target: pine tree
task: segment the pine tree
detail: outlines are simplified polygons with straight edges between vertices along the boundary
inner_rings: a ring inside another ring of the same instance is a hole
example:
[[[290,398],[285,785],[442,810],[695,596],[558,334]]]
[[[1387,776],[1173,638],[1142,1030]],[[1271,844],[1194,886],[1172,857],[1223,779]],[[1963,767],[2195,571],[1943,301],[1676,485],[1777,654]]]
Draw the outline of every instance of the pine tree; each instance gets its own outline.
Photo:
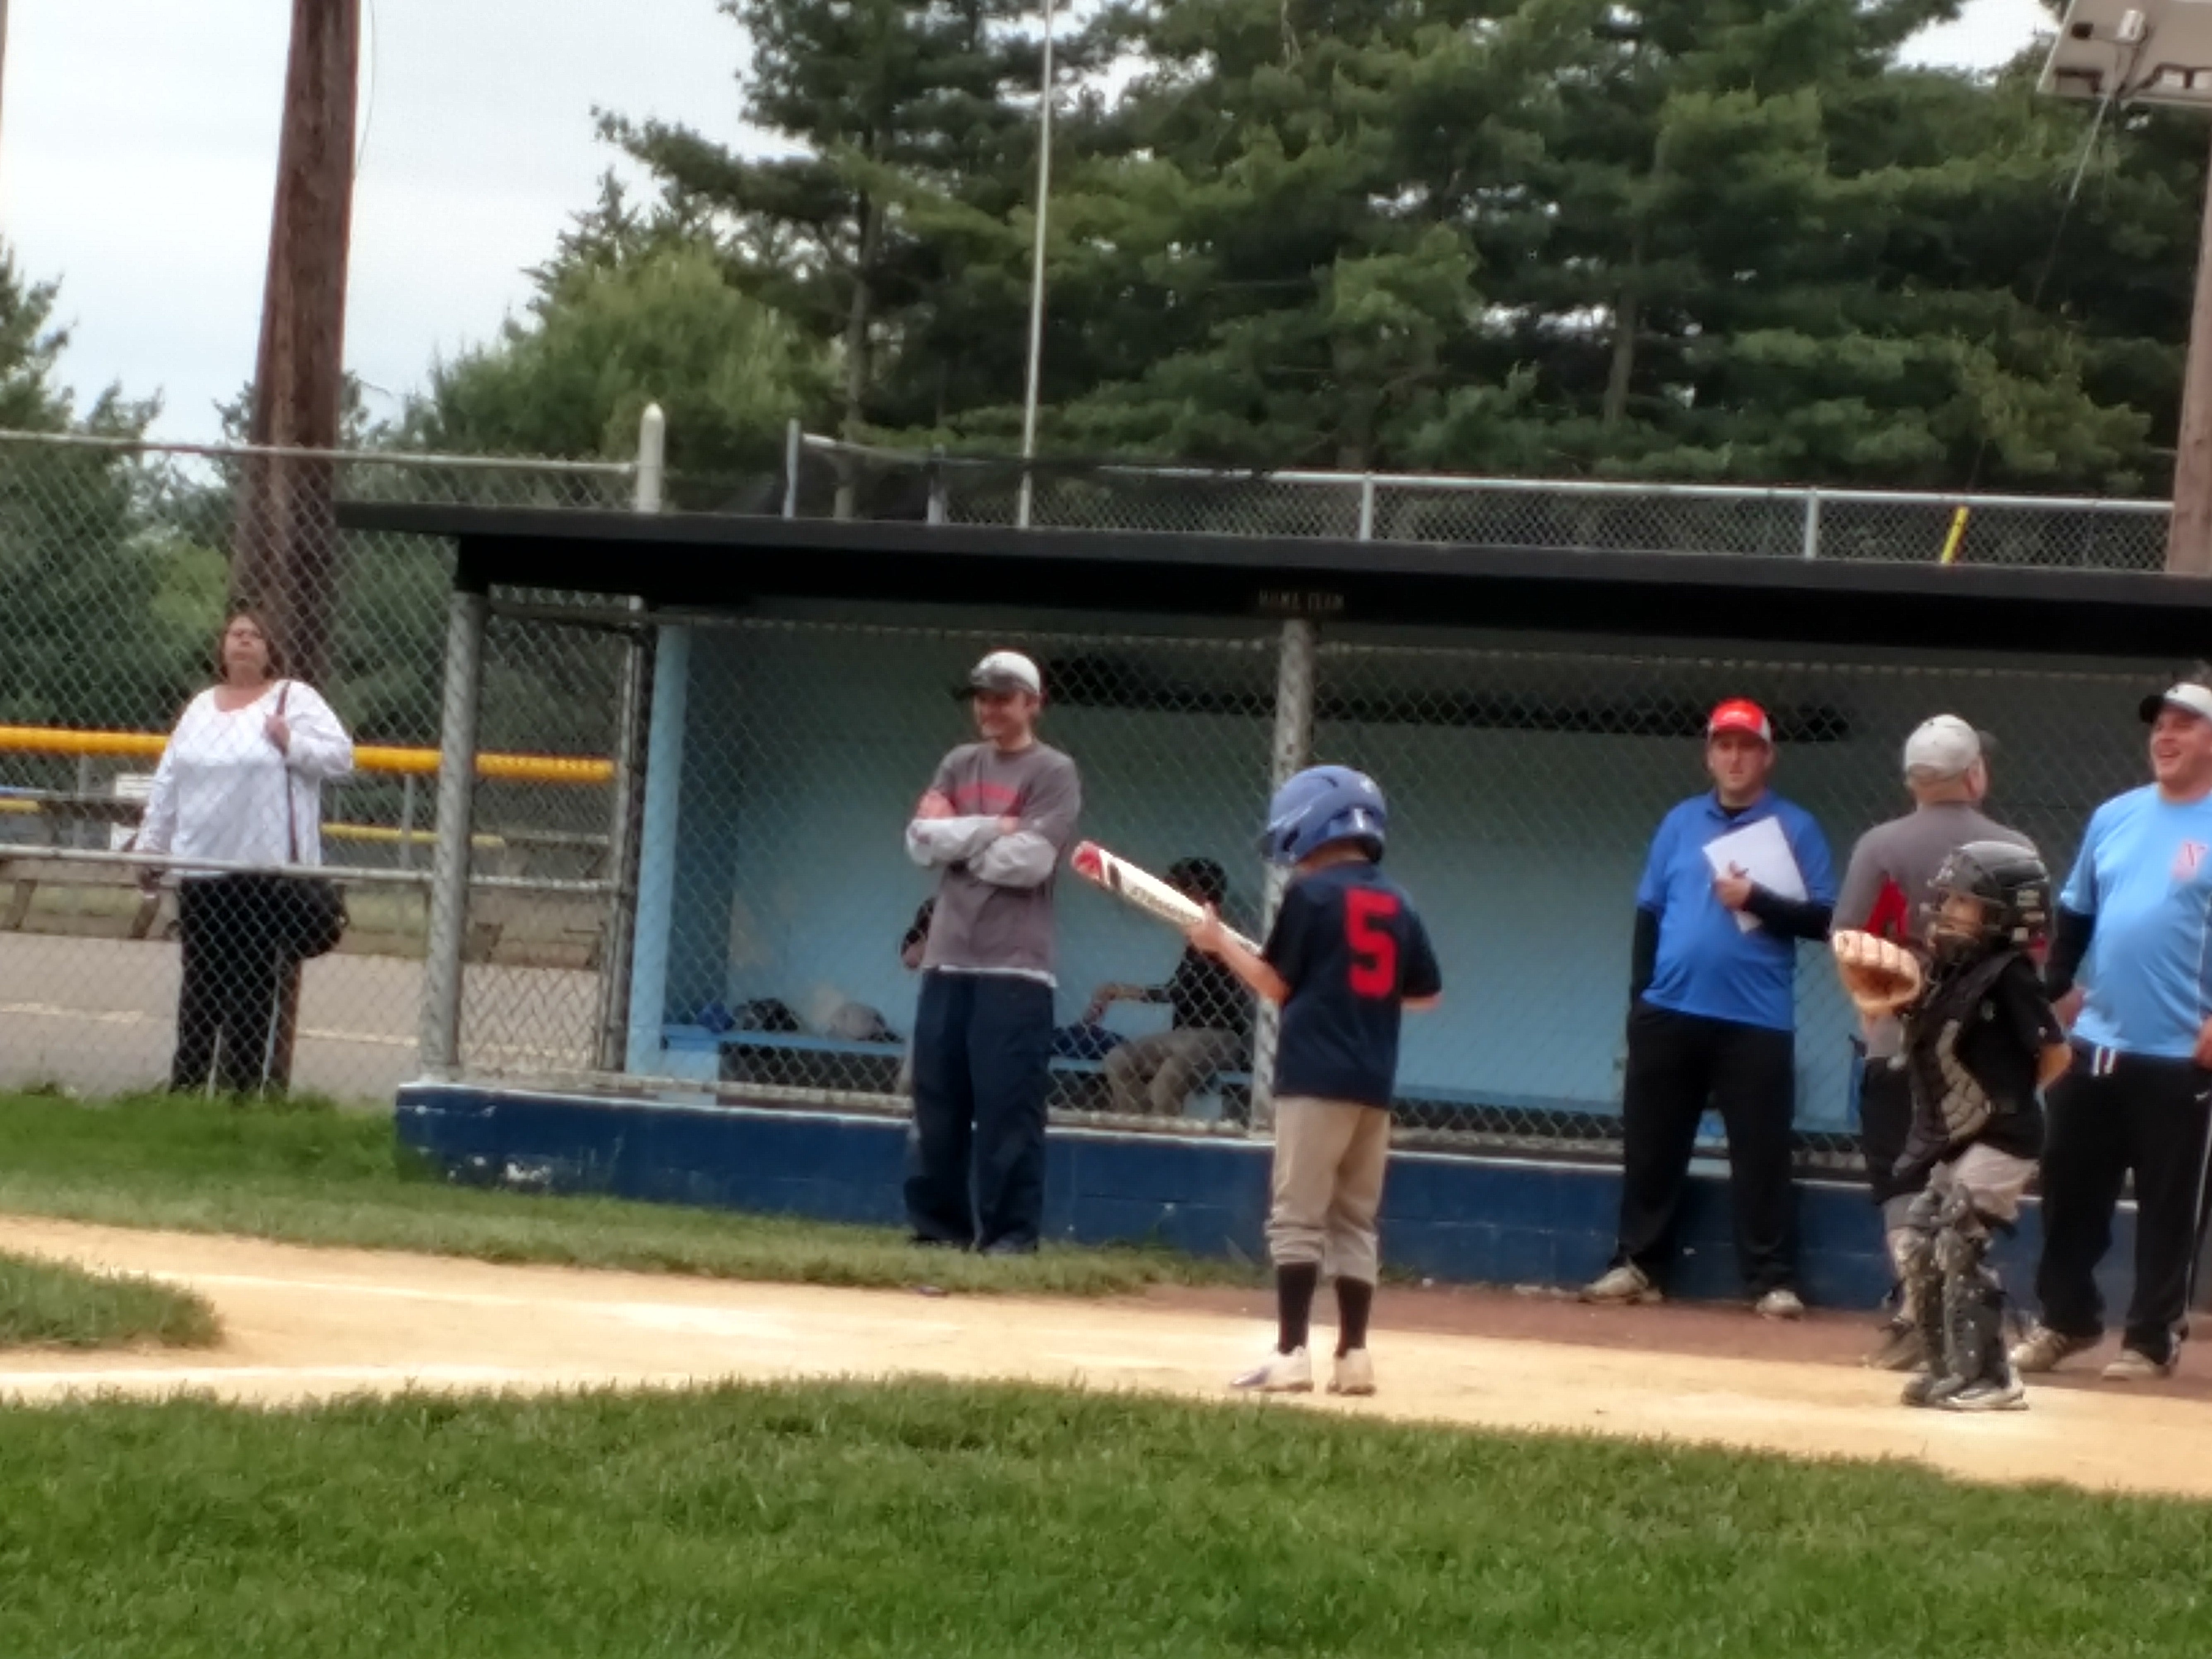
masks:
[[[8,593],[9,647],[0,653],[0,722],[138,725],[166,723],[212,630],[214,617],[176,618],[162,603],[180,550],[144,533],[137,509],[149,477],[126,451],[18,443],[0,447],[0,590]],[[115,386],[102,392],[82,414],[58,374],[69,334],[53,324],[58,288],[25,280],[8,248],[0,245],[0,424],[12,430],[123,439],[141,436],[158,405],[126,399]],[[99,629],[88,635],[86,618],[99,617]]]
[[[749,159],[686,129],[610,119],[606,130],[659,179],[678,210],[696,216],[719,239],[735,282],[839,351],[838,422],[854,439],[875,426],[926,426],[953,409],[1007,399],[1019,390],[1020,333],[1006,327],[1006,272],[1022,238],[1017,211],[1027,199],[1034,153],[1034,116],[1021,102],[1038,75],[1038,44],[1019,27],[1024,0],[723,0],[723,9],[746,29],[752,52],[744,82],[746,119],[796,146],[797,155]]]
[[[1152,348],[1068,410],[1066,425],[1076,441],[1256,464],[1379,467],[1404,460],[1407,434],[1441,417],[1453,385],[1451,345],[1480,325],[1483,277],[1467,221],[1485,210],[1511,222],[1522,210],[1494,184],[1540,150],[1555,68],[1568,58],[1589,7],[1540,0],[1498,19],[1471,5],[1352,0],[1174,0],[1131,15],[1127,25],[1153,69],[1130,90],[1120,119],[1121,155],[1093,167],[1069,220],[1105,247],[1124,284],[1116,319]]]
[[[2077,140],[2075,112],[1956,75],[1897,68],[1895,49],[1948,7],[1941,0],[1860,6],[1849,0],[1646,0],[1613,12],[1601,72],[1562,85],[1564,118],[1535,179],[1554,209],[1541,243],[1497,291],[1515,326],[1474,356],[1527,376],[1546,469],[1652,476],[1926,485],[1967,483],[2105,488],[2137,479],[2148,415],[2088,386],[2083,343],[2069,321],[2030,305]],[[1428,455],[1443,465],[1480,463],[1448,425],[1430,435]]]

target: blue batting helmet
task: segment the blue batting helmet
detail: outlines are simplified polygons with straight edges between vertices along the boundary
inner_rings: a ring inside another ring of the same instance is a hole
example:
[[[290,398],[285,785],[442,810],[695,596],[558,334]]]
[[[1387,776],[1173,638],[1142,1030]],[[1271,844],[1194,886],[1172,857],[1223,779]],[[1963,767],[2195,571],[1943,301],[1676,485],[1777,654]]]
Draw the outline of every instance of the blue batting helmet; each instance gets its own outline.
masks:
[[[1380,787],[1365,774],[1342,766],[1323,765],[1300,771],[1276,791],[1270,803],[1267,826],[1261,842],[1263,854],[1271,863],[1292,866],[1330,842],[1357,839],[1368,842],[1374,857],[1381,857],[1386,837],[1387,808]]]

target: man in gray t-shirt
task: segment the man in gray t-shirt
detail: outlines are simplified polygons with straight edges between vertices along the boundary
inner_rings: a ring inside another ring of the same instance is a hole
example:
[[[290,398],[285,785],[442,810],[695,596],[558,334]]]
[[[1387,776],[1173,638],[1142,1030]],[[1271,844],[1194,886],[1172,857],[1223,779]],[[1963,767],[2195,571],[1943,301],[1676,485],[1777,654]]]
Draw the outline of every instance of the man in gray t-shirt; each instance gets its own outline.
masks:
[[[1867,830],[1852,851],[1832,921],[1834,930],[1864,930],[1902,944],[1917,936],[1936,873],[1950,853],[1972,842],[1994,840],[2030,848],[2027,838],[1993,822],[1978,809],[1988,788],[1987,738],[1965,720],[1948,714],[1930,718],[1911,733],[1904,750],[1905,778],[1916,802],[1914,811]],[[1903,1033],[1894,1017],[1863,1024],[1864,1060],[1860,1089],[1861,1138],[1871,1196],[1881,1211],[1887,1250],[1902,1286],[1901,1254],[1908,1240],[1905,1213],[1923,1182],[1900,1179],[1894,1168],[1905,1148],[1912,1111],[1908,1079],[1897,1063]],[[1908,1370],[1921,1363],[1919,1328],[1911,1310],[1900,1304],[1868,1364],[1884,1369]]]
[[[959,695],[970,699],[981,740],[947,754],[906,830],[907,849],[916,863],[941,872],[926,943],[913,1045],[913,1115],[904,1194],[915,1241],[1014,1255],[1035,1250],[1041,1231],[1054,985],[1054,883],[1060,860],[1074,840],[1081,791],[1074,763],[1034,735],[1043,694],[1037,665],[1021,653],[996,650],[981,659]]]

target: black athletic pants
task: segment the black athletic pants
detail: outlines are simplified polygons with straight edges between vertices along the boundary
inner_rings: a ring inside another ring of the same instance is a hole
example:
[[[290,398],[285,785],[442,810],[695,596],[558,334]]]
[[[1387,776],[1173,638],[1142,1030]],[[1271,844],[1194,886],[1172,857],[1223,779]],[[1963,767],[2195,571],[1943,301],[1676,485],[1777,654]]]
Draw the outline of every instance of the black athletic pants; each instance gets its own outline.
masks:
[[[1042,1231],[1053,995],[1049,986],[1022,976],[930,972],[922,976],[913,1045],[914,1121],[908,1140],[905,1200],[913,1232],[920,1238],[979,1249],[1034,1247]]]
[[[1753,1297],[1794,1285],[1796,1243],[1790,1138],[1794,1104],[1794,1036],[1790,1032],[1671,1012],[1639,1002],[1630,1018],[1624,1095],[1624,1169],[1616,1265],[1632,1261],[1657,1282],[1673,1257],[1676,1222],[1700,1118],[1708,1106],[1719,1112],[1727,1131],[1736,1247],[1742,1279]]]
[[[186,878],[178,885],[181,974],[170,1088],[177,1093],[202,1093],[212,1085],[219,1092],[243,1094],[283,1085],[274,1041],[285,975],[291,964],[277,933],[283,878],[238,874]]]
[[[1913,1109],[1908,1073],[1886,1058],[1865,1060],[1863,1066],[1860,1092],[1861,1146],[1865,1162],[1871,1200],[1878,1206],[1885,1206],[1893,1200],[1915,1196],[1926,1184],[1924,1177],[1911,1182],[1897,1176],[1894,1167],[1905,1151],[1910,1133]]]
[[[2137,1207],[2134,1282],[2124,1339],[2125,1346],[2160,1362],[2171,1358],[2185,1325],[2192,1273],[2204,1213],[2208,1122],[2212,1121],[2212,1075],[2189,1062],[2095,1052],[2075,1045],[2073,1067],[2048,1093],[2046,1143],[2041,1168],[2043,1244],[2036,1285],[2045,1323],[2063,1334],[2093,1340],[2102,1334],[2104,1308],[2093,1273],[2110,1248],[2112,1220],[2126,1175],[2134,1175]]]

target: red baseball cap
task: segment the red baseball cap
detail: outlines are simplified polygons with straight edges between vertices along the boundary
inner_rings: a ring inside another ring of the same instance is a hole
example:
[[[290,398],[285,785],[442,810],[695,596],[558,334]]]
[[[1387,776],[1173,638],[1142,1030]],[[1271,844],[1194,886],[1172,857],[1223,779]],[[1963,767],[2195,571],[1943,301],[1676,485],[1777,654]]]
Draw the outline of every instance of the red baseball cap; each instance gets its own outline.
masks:
[[[1725,701],[1716,707],[1709,718],[1707,731],[1708,738],[1726,732],[1740,732],[1747,733],[1771,745],[1773,741],[1771,724],[1764,710],[1754,702],[1740,698]]]

